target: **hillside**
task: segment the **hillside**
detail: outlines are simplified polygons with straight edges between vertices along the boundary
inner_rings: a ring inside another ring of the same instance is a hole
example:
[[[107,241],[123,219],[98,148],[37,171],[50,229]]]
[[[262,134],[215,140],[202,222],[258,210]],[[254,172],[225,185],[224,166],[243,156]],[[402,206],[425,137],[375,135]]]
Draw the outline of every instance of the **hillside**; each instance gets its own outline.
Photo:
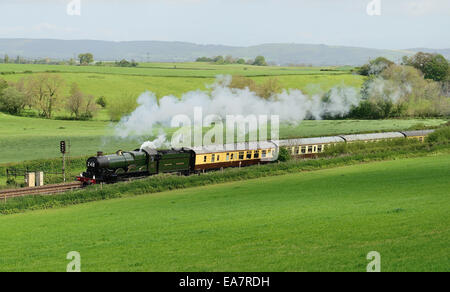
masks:
[[[447,154],[430,157],[375,163],[238,182],[93,203],[52,210],[45,210],[0,217],[0,233],[8,235],[6,240],[0,240],[0,271],[65,271],[68,261],[64,258],[69,251],[77,251],[81,253],[82,271],[324,271],[366,271],[366,256],[371,250],[381,253],[382,271],[448,271],[450,205],[448,199],[450,158]]]
[[[12,57],[19,56],[27,58],[40,58],[67,59],[76,57],[79,53],[88,52],[93,53],[97,60],[118,60],[123,58],[134,59],[140,62],[146,61],[153,62],[181,62],[192,61],[201,56],[232,55],[236,57],[253,58],[259,55],[265,55],[268,61],[281,65],[292,64],[311,64],[315,66],[342,65],[360,65],[365,63],[370,59],[380,56],[384,56],[396,61],[405,55],[413,54],[413,51],[385,50],[365,48],[308,44],[267,44],[245,47],[238,47],[219,45],[204,45],[182,42],[146,41],[117,42],[90,40],[64,40],[42,39],[0,39],[0,56],[7,54]]]
[[[450,60],[450,49],[438,49],[420,48],[415,48],[413,49],[409,49],[408,51],[418,52],[435,53],[441,54],[449,60]]]

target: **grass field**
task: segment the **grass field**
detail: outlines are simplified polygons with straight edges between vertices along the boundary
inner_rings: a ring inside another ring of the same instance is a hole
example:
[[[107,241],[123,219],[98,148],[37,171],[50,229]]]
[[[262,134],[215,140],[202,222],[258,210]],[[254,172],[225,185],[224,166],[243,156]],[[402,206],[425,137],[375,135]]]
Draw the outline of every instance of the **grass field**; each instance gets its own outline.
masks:
[[[0,64],[0,73],[6,75],[9,73],[17,74],[18,73],[53,72],[68,73],[93,73],[110,74],[169,77],[194,77],[199,78],[212,77],[225,74],[236,74],[246,76],[266,76],[314,74],[334,75],[341,74],[349,74],[351,67],[291,67],[239,65],[217,65],[206,63],[144,63],[136,67],[94,66],[45,65],[23,64]],[[334,71],[321,71],[321,69],[334,69]]]
[[[0,147],[2,151],[0,155],[0,163],[17,162],[29,160],[59,157],[59,141],[64,140],[71,140],[71,156],[79,156],[92,155],[101,150],[105,152],[114,152],[120,149],[127,150],[139,148],[141,142],[146,141],[145,137],[140,140],[119,140],[114,137],[113,125],[109,122],[95,121],[69,121],[51,120],[10,116],[0,113]],[[413,119],[409,120],[385,120],[375,121],[353,120],[331,121],[305,121],[296,126],[282,126],[280,130],[280,138],[320,136],[353,133],[373,131],[400,130],[405,130],[417,124],[423,124],[427,126],[437,126],[445,122],[445,120],[437,119],[420,120]]]
[[[65,95],[69,95],[70,84],[74,82],[78,83],[82,91],[97,97],[104,96],[109,103],[125,99],[134,103],[139,95],[146,91],[152,91],[159,97],[170,95],[180,96],[184,93],[195,90],[207,90],[206,86],[214,83],[216,76],[221,75],[241,75],[250,77],[258,83],[263,83],[266,79],[274,77],[278,78],[282,87],[287,88],[300,89],[307,94],[320,94],[336,86],[348,86],[359,88],[365,79],[361,76],[350,74],[348,68],[340,69],[335,67],[335,71],[321,71],[321,67],[264,67],[241,65],[214,65],[203,63],[145,63],[136,68],[127,68],[103,66],[76,66],[54,65],[12,64],[0,64],[0,77],[8,81],[16,81],[33,73],[48,72],[61,75],[66,84]],[[95,120],[105,120],[109,118],[105,113],[101,113]],[[62,111],[55,116],[68,116],[68,112]],[[8,72],[16,72],[13,74],[5,74]]]
[[[448,271],[450,267],[450,212],[449,195],[450,155],[439,156],[375,163],[274,177],[123,199],[92,203],[65,208],[0,217],[0,267],[0,271],[65,271],[67,263],[66,254],[71,251],[81,252],[82,271],[365,271],[367,252],[380,251],[382,271]]]

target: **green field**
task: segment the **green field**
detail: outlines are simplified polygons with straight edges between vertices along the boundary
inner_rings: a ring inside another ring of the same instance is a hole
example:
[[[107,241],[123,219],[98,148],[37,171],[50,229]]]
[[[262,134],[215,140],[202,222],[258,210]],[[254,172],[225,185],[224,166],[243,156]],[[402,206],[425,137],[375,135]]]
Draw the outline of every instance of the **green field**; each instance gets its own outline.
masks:
[[[0,113],[0,148],[2,152],[0,156],[0,163],[17,162],[29,160],[59,157],[59,141],[64,140],[71,140],[71,156],[81,156],[92,155],[101,150],[105,152],[114,152],[120,149],[125,150],[136,149],[145,141],[145,137],[139,140],[119,140],[114,137],[114,126],[111,122],[95,121],[73,121],[51,120],[11,116]],[[280,130],[280,137],[285,138],[319,136],[376,131],[404,130],[421,123],[426,126],[437,126],[447,121],[439,119],[411,119],[409,120],[382,120],[378,121],[360,120],[325,121],[304,121],[296,126],[282,126]]]
[[[0,77],[8,81],[15,81],[29,76],[33,73],[50,72],[61,75],[66,84],[65,95],[69,95],[70,84],[76,82],[84,93],[93,95],[97,97],[104,96],[111,104],[115,101],[124,99],[134,103],[139,95],[147,90],[153,92],[159,97],[170,95],[180,96],[184,93],[195,90],[206,90],[206,86],[214,83],[216,76],[223,75],[241,75],[250,77],[258,83],[263,83],[266,79],[274,77],[278,78],[283,88],[300,89],[307,94],[318,94],[323,93],[336,86],[348,86],[359,88],[364,81],[364,77],[351,74],[348,68],[335,68],[336,71],[320,71],[324,68],[312,67],[265,67],[241,65],[214,65],[203,63],[145,63],[136,68],[127,68],[104,66],[82,66],[15,64],[0,64]],[[95,120],[108,120],[107,114],[103,112],[97,116]],[[55,116],[67,116],[68,112],[62,111]]]
[[[65,271],[67,263],[66,254],[71,251],[81,252],[82,271],[366,271],[366,256],[371,250],[381,253],[381,271],[448,271],[450,267],[450,213],[449,194],[450,156],[441,154],[436,156],[375,163],[246,181],[86,204],[52,210],[38,211],[0,217],[0,250],[0,271]]]
[[[10,74],[44,72],[79,73],[91,73],[148,76],[175,77],[193,77],[197,78],[214,77],[218,75],[229,74],[236,74],[246,76],[266,76],[316,74],[333,75],[346,74],[350,74],[351,67],[291,67],[239,65],[235,64],[231,65],[217,65],[206,63],[143,63],[134,68],[109,66],[85,66],[22,64],[0,64],[0,74]],[[321,71],[321,69],[333,69],[333,71]]]

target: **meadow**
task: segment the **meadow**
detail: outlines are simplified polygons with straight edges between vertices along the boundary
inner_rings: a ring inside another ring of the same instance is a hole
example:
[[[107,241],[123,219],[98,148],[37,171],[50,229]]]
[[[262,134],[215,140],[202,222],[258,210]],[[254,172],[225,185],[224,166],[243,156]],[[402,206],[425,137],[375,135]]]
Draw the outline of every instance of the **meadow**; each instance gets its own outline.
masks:
[[[69,96],[70,84],[76,82],[84,93],[93,95],[97,98],[104,97],[109,104],[114,103],[120,100],[126,100],[134,104],[139,95],[146,91],[151,91],[159,98],[169,95],[180,97],[186,92],[198,90],[208,90],[207,87],[215,82],[216,76],[225,75],[239,75],[251,77],[258,83],[262,83],[269,78],[276,77],[283,88],[301,89],[305,94],[321,94],[338,85],[359,88],[364,81],[364,77],[350,73],[351,67],[333,68],[309,67],[265,67],[246,65],[213,65],[205,63],[144,63],[135,68],[107,66],[78,66],[56,65],[20,64],[0,64],[0,77],[8,81],[15,81],[33,74],[46,72],[50,74],[59,74],[65,81],[64,95]],[[109,120],[106,112],[101,112],[95,120]],[[68,116],[64,110],[56,114],[56,116]],[[321,71],[326,69],[331,71]]]
[[[450,213],[449,194],[450,156],[444,153],[427,157],[365,164],[244,181],[91,203],[52,210],[41,210],[16,215],[0,216],[0,233],[9,235],[0,238],[0,271],[66,271],[66,253],[77,250],[81,255],[82,271],[358,271],[364,272],[368,263],[366,256],[371,250],[381,253],[381,271],[449,271],[449,231]]]
[[[196,63],[142,63],[137,67],[119,67],[110,65],[102,66],[93,66],[46,65],[36,64],[0,64],[0,74],[5,75],[23,73],[28,74],[38,72],[80,73],[91,73],[148,76],[175,77],[192,77],[199,78],[214,77],[218,75],[230,74],[232,75],[236,74],[244,76],[265,76],[315,74],[334,75],[349,74],[352,67],[290,67],[268,66],[239,65],[235,64],[227,65],[217,65],[206,63]]]

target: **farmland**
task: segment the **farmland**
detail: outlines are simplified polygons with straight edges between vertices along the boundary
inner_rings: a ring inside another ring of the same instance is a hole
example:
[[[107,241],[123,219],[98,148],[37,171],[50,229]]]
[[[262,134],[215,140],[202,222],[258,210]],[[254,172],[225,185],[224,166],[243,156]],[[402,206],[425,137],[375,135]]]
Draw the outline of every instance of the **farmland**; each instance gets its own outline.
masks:
[[[0,64],[0,77],[8,81],[16,81],[35,73],[50,72],[50,74],[59,74],[66,82],[65,95],[69,95],[70,83],[77,82],[83,92],[98,97],[102,96],[110,103],[124,99],[134,104],[139,95],[147,90],[153,92],[160,98],[167,95],[174,95],[179,97],[184,93],[195,90],[206,90],[208,85],[214,83],[216,76],[225,75],[241,75],[250,77],[258,83],[263,83],[267,78],[277,77],[282,87],[287,89],[291,88],[300,89],[307,94],[317,94],[322,93],[337,85],[348,86],[359,88],[363,81],[363,77],[358,75],[352,75],[347,67],[333,68],[334,71],[320,71],[325,68],[309,67],[262,67],[247,65],[213,65],[202,63],[145,63],[136,68],[126,68],[107,66],[83,66],[49,65]],[[96,117],[97,121],[109,119],[104,112]],[[56,115],[64,116],[68,114],[63,111]]]
[[[82,271],[365,271],[367,253],[374,250],[380,252],[382,259],[382,271],[445,271],[449,270],[449,194],[450,156],[439,154],[435,156],[367,164],[246,181],[86,204],[71,207],[0,217],[0,232],[9,236],[0,240],[0,271],[64,271],[68,261],[64,258],[68,252],[74,250],[81,253]]]

